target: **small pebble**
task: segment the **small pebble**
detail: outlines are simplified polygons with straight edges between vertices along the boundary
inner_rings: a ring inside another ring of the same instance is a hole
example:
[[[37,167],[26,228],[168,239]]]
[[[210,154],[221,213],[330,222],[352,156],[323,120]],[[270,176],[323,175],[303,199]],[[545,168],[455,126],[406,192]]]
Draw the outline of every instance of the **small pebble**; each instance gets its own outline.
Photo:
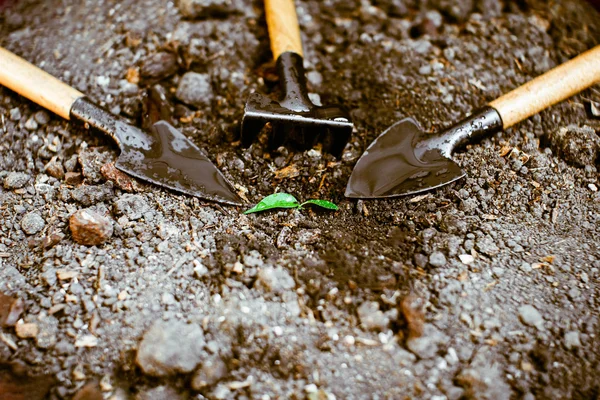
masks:
[[[26,234],[31,235],[35,234],[42,230],[45,225],[45,221],[37,212],[32,212],[25,215],[21,221],[21,227]]]
[[[525,324],[530,326],[535,327],[540,330],[543,329],[543,325],[544,321],[542,316],[536,308],[530,305],[522,305],[518,310],[521,321]]]
[[[571,350],[578,347],[581,347],[581,343],[579,333],[578,331],[570,331],[565,334],[565,347],[569,350]]]
[[[49,115],[46,111],[42,110],[39,111],[34,114],[34,116],[35,120],[38,124],[43,125],[47,124],[50,120],[50,116]]]
[[[176,97],[181,101],[187,104],[198,107],[209,106],[214,96],[209,74],[202,74],[194,72],[186,72],[180,80],[176,93]]]
[[[24,173],[18,172],[10,172],[4,179],[4,188],[9,189],[18,189],[24,187],[31,178],[30,175]]]
[[[33,131],[37,129],[38,128],[38,124],[33,117],[31,117],[26,121],[25,125],[24,125],[27,130]]]
[[[34,323],[20,323],[15,325],[15,332],[18,337],[24,339],[37,337],[39,330],[38,326]]]
[[[9,113],[10,115],[10,119],[13,121],[18,121],[20,120],[22,116],[20,111],[18,107],[17,109],[16,107],[12,109],[11,109]]]
[[[445,255],[441,252],[437,251],[431,254],[429,258],[429,263],[434,267],[443,267],[447,262]]]
[[[74,240],[77,243],[89,246],[99,245],[107,241],[113,235],[113,225],[111,220],[89,209],[84,209],[78,211],[71,216],[69,220],[70,229]]]

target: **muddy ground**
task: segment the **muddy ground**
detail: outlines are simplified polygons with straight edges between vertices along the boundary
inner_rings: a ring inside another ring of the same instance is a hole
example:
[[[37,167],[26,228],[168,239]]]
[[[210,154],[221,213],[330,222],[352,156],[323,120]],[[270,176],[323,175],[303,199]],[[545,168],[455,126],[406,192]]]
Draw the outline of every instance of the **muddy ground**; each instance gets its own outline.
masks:
[[[455,156],[469,177],[423,196],[375,201],[346,200],[342,194],[354,163],[377,134],[398,119],[413,115],[426,129],[442,128],[496,97],[600,42],[600,15],[582,1],[420,0],[297,0],[310,87],[323,103],[340,102],[351,110],[356,127],[340,161],[316,149],[304,152],[267,148],[268,128],[249,149],[239,145],[239,124],[245,100],[251,91],[278,94],[261,1],[233,0],[129,1],[22,0],[6,4],[0,12],[0,44],[89,95],[91,99],[136,124],[144,123],[144,92],[157,83],[167,90],[176,125],[210,156],[250,205],[279,190],[301,199],[324,198],[339,204],[337,213],[305,208],[242,216],[243,208],[220,206],[146,185],[110,181],[99,169],[118,155],[112,140],[73,126],[10,91],[0,87],[0,291],[13,313],[3,310],[0,346],[0,398],[49,399],[120,399],[401,399],[597,399],[600,395],[600,241],[599,122],[590,111],[591,102],[600,102],[598,85],[504,132],[467,147]],[[99,246],[76,244],[68,218],[82,208],[98,212],[106,223]],[[197,73],[186,84],[181,76],[190,71]]]

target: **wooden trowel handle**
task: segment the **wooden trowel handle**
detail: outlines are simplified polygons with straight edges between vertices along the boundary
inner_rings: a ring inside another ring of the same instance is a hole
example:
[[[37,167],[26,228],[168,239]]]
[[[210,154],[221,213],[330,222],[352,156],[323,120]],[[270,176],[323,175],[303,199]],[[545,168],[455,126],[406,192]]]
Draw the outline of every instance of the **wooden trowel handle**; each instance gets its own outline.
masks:
[[[293,0],[265,0],[265,5],[266,17],[272,51],[274,59],[277,60],[282,53],[287,52],[293,52],[303,57],[303,53],[300,32],[295,6]]]
[[[600,81],[600,45],[553,69],[488,104],[498,111],[502,119],[504,130],[521,121],[563,100],[576,94]]]
[[[43,107],[66,119],[70,119],[70,112],[72,104],[79,98],[83,96],[83,94],[45,72],[28,62],[5,49],[0,46],[0,85],[4,86],[25,97]]]

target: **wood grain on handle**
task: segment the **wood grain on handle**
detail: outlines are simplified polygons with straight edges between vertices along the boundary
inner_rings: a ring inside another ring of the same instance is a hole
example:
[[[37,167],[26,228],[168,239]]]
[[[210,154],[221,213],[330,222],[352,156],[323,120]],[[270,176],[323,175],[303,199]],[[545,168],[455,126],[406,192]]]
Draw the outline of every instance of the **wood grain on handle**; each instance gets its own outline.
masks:
[[[5,49],[0,46],[0,85],[4,86],[25,97],[43,107],[66,119],[70,119],[70,113],[71,107],[75,100],[83,96],[83,94],[45,72],[28,62]]]
[[[495,108],[502,117],[504,130],[519,122],[524,120],[548,107],[576,94],[600,81],[600,45],[549,71],[520,87],[493,101],[489,105]]]
[[[288,51],[296,53],[303,56],[299,25],[295,7],[293,0],[265,0],[265,6],[266,16],[272,52],[275,60],[283,53]]]

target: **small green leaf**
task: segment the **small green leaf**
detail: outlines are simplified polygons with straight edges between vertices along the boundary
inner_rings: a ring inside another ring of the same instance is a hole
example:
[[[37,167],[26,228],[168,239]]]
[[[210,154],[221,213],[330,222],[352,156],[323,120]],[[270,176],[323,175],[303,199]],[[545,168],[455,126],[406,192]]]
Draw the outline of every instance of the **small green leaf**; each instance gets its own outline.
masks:
[[[276,193],[266,197],[260,201],[257,205],[250,209],[244,212],[244,214],[254,213],[276,208],[298,208],[299,204],[296,198],[290,194],[284,193]]]
[[[329,201],[323,200],[312,199],[307,201],[306,201],[299,206],[301,207],[307,204],[311,204],[316,205],[329,210],[339,210],[338,206],[333,203]]]

